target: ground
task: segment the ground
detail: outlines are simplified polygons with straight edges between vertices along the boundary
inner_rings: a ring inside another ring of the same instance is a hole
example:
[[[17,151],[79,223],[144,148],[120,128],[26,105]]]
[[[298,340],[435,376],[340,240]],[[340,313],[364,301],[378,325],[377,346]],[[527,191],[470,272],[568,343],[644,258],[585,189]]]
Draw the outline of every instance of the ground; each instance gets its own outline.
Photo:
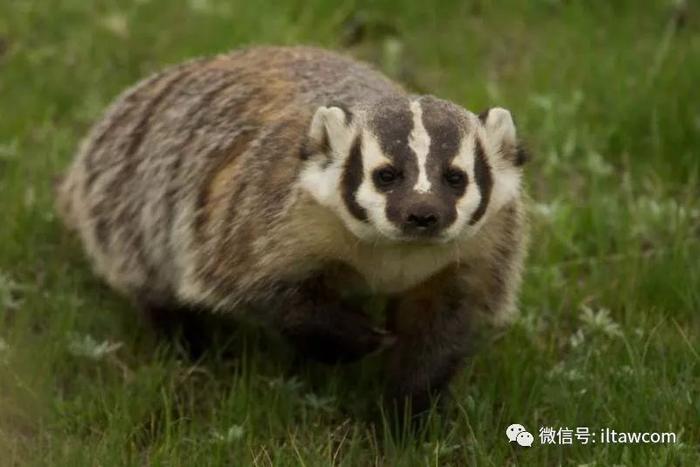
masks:
[[[81,466],[86,465],[389,465],[700,465],[700,81],[700,10],[689,2],[623,0],[579,2],[561,0],[341,2],[325,0],[255,2],[138,0],[25,0],[0,3],[0,454],[1,465]],[[378,401],[380,373],[376,359],[344,368],[298,367],[283,343],[255,329],[237,330],[231,356],[215,351],[193,363],[136,319],[133,308],[94,278],[75,238],[63,230],[52,209],[52,178],[66,166],[90,124],[121,89],[162,66],[195,56],[257,43],[322,45],[364,58],[415,91],[451,99],[475,112],[497,104],[511,109],[533,156],[526,168],[532,219],[531,251],[520,302],[521,314],[510,329],[485,334],[453,388],[455,408],[449,415],[435,415],[425,431],[399,440],[369,421]],[[582,435],[565,444],[569,430],[676,433],[676,443],[638,444],[587,443]],[[535,436],[530,449],[506,442],[506,427],[520,422]],[[554,444],[544,444],[539,432],[555,431]]]

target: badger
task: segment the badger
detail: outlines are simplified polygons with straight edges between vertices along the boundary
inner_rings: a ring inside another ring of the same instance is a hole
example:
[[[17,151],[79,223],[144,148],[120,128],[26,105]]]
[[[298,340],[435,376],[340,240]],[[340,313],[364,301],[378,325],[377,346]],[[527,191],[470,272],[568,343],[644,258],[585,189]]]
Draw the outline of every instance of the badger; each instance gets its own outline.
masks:
[[[370,66],[333,52],[309,47],[254,47],[173,66],[144,80],[120,95],[90,132],[57,187],[57,209],[65,224],[77,233],[96,273],[145,312],[171,320],[190,312],[257,320],[286,337],[302,354],[326,362],[348,362],[382,350],[385,356],[386,400],[410,405],[415,413],[429,408],[432,399],[444,393],[467,355],[473,323],[484,320],[503,324],[515,311],[527,236],[521,168],[526,160],[509,110],[494,107],[477,115],[451,102],[431,96],[411,94]],[[383,323],[349,298],[353,293],[376,295],[387,301]]]

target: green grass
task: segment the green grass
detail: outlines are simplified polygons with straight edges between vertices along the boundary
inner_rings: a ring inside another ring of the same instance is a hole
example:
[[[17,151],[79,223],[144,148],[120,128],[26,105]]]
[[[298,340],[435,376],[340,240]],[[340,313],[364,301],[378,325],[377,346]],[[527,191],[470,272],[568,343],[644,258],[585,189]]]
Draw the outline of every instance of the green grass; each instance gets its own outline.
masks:
[[[0,465],[185,465],[488,465],[700,465],[700,45],[700,9],[677,2],[525,0],[454,2],[336,2],[325,0],[255,2],[136,0],[2,1],[0,13]],[[252,43],[315,44],[344,50],[373,62],[412,89],[448,98],[476,111],[494,104],[511,108],[535,156],[527,168],[533,223],[531,252],[521,302],[522,316],[508,331],[486,338],[454,385],[457,407],[449,417],[436,418],[424,434],[401,443],[372,430],[368,419],[378,400],[379,362],[330,369],[312,366],[295,372],[284,345],[256,330],[241,331],[236,339],[234,359],[211,355],[198,365],[183,359],[136,319],[130,306],[94,278],[76,240],[64,231],[52,211],[51,179],[71,160],[79,139],[119,90],[163,65]],[[545,426],[677,433],[677,444],[540,445],[537,429]],[[514,421],[526,425],[537,439],[529,450],[507,444],[504,429]]]

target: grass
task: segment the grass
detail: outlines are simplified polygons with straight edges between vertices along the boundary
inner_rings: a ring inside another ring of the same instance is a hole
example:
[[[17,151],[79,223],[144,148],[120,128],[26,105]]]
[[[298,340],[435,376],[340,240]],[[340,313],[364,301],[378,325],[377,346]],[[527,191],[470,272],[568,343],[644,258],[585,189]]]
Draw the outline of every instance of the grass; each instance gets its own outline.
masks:
[[[338,2],[326,0],[255,2],[141,0],[137,1],[29,0],[0,3],[0,465],[111,465],[389,465],[700,465],[700,37],[700,10],[689,2],[567,1]],[[196,364],[183,359],[138,322],[128,304],[94,278],[75,238],[64,232],[52,211],[51,179],[69,162],[82,135],[117,92],[153,70],[195,55],[209,54],[252,43],[315,44],[344,50],[371,61],[410,88],[451,99],[475,111],[495,104],[511,108],[535,156],[527,168],[533,220],[532,246],[521,302],[522,316],[508,331],[486,338],[454,385],[457,407],[449,417],[435,416],[425,433],[403,442],[372,432],[366,418],[377,402],[378,362],[329,369],[311,366],[296,373],[284,345],[253,328],[235,336],[236,358],[226,360],[215,353]],[[677,433],[677,443],[542,445],[537,431],[548,427]],[[528,449],[507,444],[504,428],[517,421],[535,434],[534,446]]]

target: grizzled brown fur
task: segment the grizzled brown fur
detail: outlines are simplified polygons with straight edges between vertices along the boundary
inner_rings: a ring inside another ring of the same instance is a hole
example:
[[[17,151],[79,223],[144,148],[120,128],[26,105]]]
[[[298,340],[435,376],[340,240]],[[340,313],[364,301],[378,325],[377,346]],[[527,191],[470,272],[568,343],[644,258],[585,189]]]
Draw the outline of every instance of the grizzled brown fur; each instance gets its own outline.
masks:
[[[311,141],[308,136],[311,119],[318,106],[334,105],[344,110],[349,125],[356,110],[373,101],[409,99],[403,90],[370,67],[329,52],[311,48],[270,48],[254,48],[185,63],[146,79],[120,96],[90,133],[58,189],[57,206],[66,224],[78,233],[97,272],[115,289],[145,305],[177,314],[179,307],[194,306],[232,315],[247,313],[276,327],[303,350],[324,360],[351,360],[395,340],[389,359],[389,394],[398,399],[409,397],[419,411],[427,406],[428,396],[443,388],[464,358],[470,322],[477,314],[501,319],[514,308],[524,250],[524,218],[519,198],[494,213],[469,242],[435,245],[431,250],[408,244],[385,245],[359,241],[328,207],[319,205],[297,182],[305,160],[314,153],[328,151],[329,140]],[[391,296],[388,330],[377,329],[361,311],[348,308],[337,291],[356,287],[367,288]],[[404,279],[416,261],[429,261],[433,257],[450,258],[428,278]],[[352,205],[361,165],[359,142],[355,145],[357,170],[346,172],[347,201]],[[476,173],[488,185],[490,174],[482,155],[477,158]],[[445,150],[456,151],[458,133],[446,131]],[[372,283],[372,271],[378,263],[389,272]],[[439,121],[439,106],[426,107],[425,115]],[[361,206],[355,206],[355,217],[366,216]]]

